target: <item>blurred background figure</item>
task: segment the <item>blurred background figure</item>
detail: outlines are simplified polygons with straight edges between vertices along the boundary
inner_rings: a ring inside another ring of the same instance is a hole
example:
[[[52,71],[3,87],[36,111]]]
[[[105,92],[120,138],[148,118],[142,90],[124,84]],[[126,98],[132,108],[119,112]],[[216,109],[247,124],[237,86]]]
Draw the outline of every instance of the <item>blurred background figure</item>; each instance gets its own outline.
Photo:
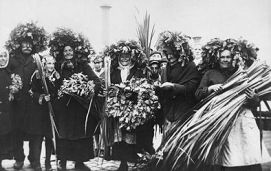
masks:
[[[191,41],[192,50],[194,59],[194,63],[196,64],[197,67],[200,63],[201,65],[202,59],[202,37],[192,37],[192,43]]]
[[[149,66],[148,79],[154,82],[158,81],[159,83],[161,80],[160,72],[162,56],[160,52],[153,52],[150,56],[149,62]]]

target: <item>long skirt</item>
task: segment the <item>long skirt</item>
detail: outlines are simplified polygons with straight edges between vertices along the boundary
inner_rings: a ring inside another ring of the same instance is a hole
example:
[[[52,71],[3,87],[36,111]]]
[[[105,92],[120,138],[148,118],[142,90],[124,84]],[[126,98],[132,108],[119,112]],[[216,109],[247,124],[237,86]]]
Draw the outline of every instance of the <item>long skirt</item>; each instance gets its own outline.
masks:
[[[257,125],[254,117],[252,113],[249,109],[244,108],[236,122],[233,126],[229,135],[225,143],[224,148],[216,163],[217,164],[226,167],[233,167],[248,166],[255,165],[271,161],[271,159],[265,146],[263,142],[260,142],[260,132]]]
[[[0,158],[1,160],[6,159],[12,159],[13,155],[13,145],[14,143],[13,138],[13,134],[11,133],[7,133],[9,134],[0,135]]]
[[[146,124],[138,126],[136,130],[133,133],[135,139],[128,137],[131,135],[130,134],[124,131],[122,131],[122,137],[123,141],[114,143],[112,149],[112,159],[115,160],[123,160],[131,162],[136,162],[139,158],[137,154],[138,153],[148,152],[149,154],[153,154],[155,151],[153,147],[153,135],[154,137],[153,123],[146,123]],[[126,140],[129,139],[128,141]]]
[[[87,138],[85,138],[76,140],[60,139],[57,140],[57,145],[56,152],[59,160],[67,160],[79,162],[85,162],[89,160],[90,159],[94,158],[93,143],[93,138],[91,137]]]

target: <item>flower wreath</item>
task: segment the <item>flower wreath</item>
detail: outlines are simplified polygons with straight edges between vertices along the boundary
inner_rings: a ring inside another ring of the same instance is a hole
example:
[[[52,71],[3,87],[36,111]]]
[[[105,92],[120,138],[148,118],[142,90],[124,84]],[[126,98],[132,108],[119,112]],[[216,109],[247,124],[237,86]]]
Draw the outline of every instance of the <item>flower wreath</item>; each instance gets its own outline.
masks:
[[[156,118],[156,112],[154,112],[160,108],[160,103],[158,102],[158,98],[155,93],[154,85],[150,84],[147,79],[143,78],[138,78],[136,79],[134,78],[127,82],[116,85],[110,88],[109,95],[107,102],[108,102],[108,107],[106,111],[108,114],[108,116],[112,116],[113,118],[117,118],[120,124],[120,128],[123,128],[128,131],[132,131],[136,129],[136,127]]]
[[[145,54],[143,52],[141,47],[137,41],[131,40],[123,41],[125,40],[121,40],[114,44],[107,46],[103,53],[104,53],[104,56],[110,56],[111,60],[111,64],[113,69],[117,68],[118,66],[118,57],[123,53],[127,53],[131,54],[132,59],[131,59],[133,63],[134,63],[139,67],[143,68],[146,66],[146,62],[147,62]]]
[[[241,50],[240,54],[241,60],[243,60],[245,65],[248,66],[250,66],[253,62],[254,61],[257,59],[257,53],[259,49],[260,48],[255,47],[255,45],[251,43],[250,44],[247,40],[243,39],[239,39],[239,41],[238,42]]]
[[[180,32],[177,32],[165,31],[161,33],[160,32],[159,36],[156,46],[157,50],[160,50],[165,48],[169,48],[173,51],[174,55],[179,56],[184,58],[185,62],[188,62],[193,60],[193,57],[191,48],[189,44],[189,41],[190,37]]]
[[[248,43],[248,41],[243,39],[238,40],[232,39],[221,40],[217,38],[216,38],[214,39],[213,39],[205,45],[203,46],[202,50],[202,63],[199,68],[204,72],[205,71],[209,69],[213,69],[213,68],[217,67],[219,58],[220,52],[227,50],[231,51],[231,52],[233,56],[233,65],[235,66],[239,66],[243,67],[243,65],[248,66],[250,66],[257,58],[257,52],[259,49],[252,44]],[[241,62],[243,61],[244,63]]]
[[[83,56],[84,57],[88,57],[88,55],[92,55],[96,53],[95,52],[90,43],[88,39],[83,36],[82,34],[78,34],[74,33],[71,29],[63,28],[58,28],[52,35],[50,40],[49,45],[51,49],[50,50],[51,55],[53,55],[56,59],[58,63],[63,57],[63,55],[62,53],[64,49],[65,46],[68,45],[75,49],[74,50],[75,56],[79,57]]]
[[[29,22],[31,23],[21,24],[18,25],[11,31],[9,40],[5,43],[5,47],[7,48],[11,55],[13,55],[17,52],[21,45],[22,41],[26,40],[31,42],[33,45],[33,53],[38,53],[43,51],[46,50],[48,42],[48,35],[43,27],[39,27],[33,22]]]
[[[234,67],[236,62],[235,56],[241,52],[241,48],[238,41],[234,39],[230,39],[222,40],[218,38],[215,38],[205,44],[202,48],[202,63],[199,67],[200,69],[203,73],[208,70],[211,69],[218,67],[219,57],[221,52],[225,50],[229,50],[231,53],[233,57],[234,61]]]

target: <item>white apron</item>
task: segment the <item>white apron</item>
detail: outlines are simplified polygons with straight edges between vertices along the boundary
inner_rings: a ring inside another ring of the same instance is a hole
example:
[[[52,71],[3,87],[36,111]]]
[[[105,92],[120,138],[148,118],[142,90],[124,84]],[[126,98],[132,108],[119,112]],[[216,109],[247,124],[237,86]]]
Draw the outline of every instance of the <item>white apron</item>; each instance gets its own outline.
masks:
[[[230,167],[242,166],[258,164],[267,162],[271,161],[270,157],[263,141],[262,142],[262,151],[261,153],[260,140],[260,130],[259,130],[254,117],[251,110],[244,108],[237,120],[230,133],[228,138],[225,143],[225,148],[222,153],[221,158],[217,160],[219,165]]]

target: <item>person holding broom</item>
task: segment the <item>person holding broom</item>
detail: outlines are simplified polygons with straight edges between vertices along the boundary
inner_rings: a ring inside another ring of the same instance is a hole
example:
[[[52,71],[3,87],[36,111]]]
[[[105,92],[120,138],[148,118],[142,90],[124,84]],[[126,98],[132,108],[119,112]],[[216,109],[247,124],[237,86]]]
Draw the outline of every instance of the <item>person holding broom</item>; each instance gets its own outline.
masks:
[[[216,156],[218,156],[211,165],[216,165],[216,167],[209,168],[208,170],[235,171],[261,171],[262,169],[260,163],[267,162],[270,158],[264,146],[260,140],[260,133],[253,115],[252,110],[256,109],[259,104],[259,99],[254,90],[248,89],[246,91],[248,99],[236,122],[231,129],[227,139],[223,145],[222,153]],[[228,39],[223,41],[216,41],[216,45],[215,48],[209,47],[202,48],[209,51],[204,51],[203,62],[210,62],[206,66],[211,67],[204,75],[198,88],[195,94],[198,100],[200,100],[212,93],[222,91],[222,84],[227,81],[227,79],[233,75],[238,68],[239,58],[243,60],[242,64],[246,64],[245,68],[250,66],[257,57],[256,50],[253,46],[240,46],[240,42],[232,39]],[[209,54],[218,54],[213,56]],[[208,47],[213,43],[209,43]],[[242,48],[248,48],[245,50]],[[243,55],[245,51],[246,55]],[[205,59],[209,57],[209,60]],[[247,53],[248,52],[254,52],[252,53]]]

